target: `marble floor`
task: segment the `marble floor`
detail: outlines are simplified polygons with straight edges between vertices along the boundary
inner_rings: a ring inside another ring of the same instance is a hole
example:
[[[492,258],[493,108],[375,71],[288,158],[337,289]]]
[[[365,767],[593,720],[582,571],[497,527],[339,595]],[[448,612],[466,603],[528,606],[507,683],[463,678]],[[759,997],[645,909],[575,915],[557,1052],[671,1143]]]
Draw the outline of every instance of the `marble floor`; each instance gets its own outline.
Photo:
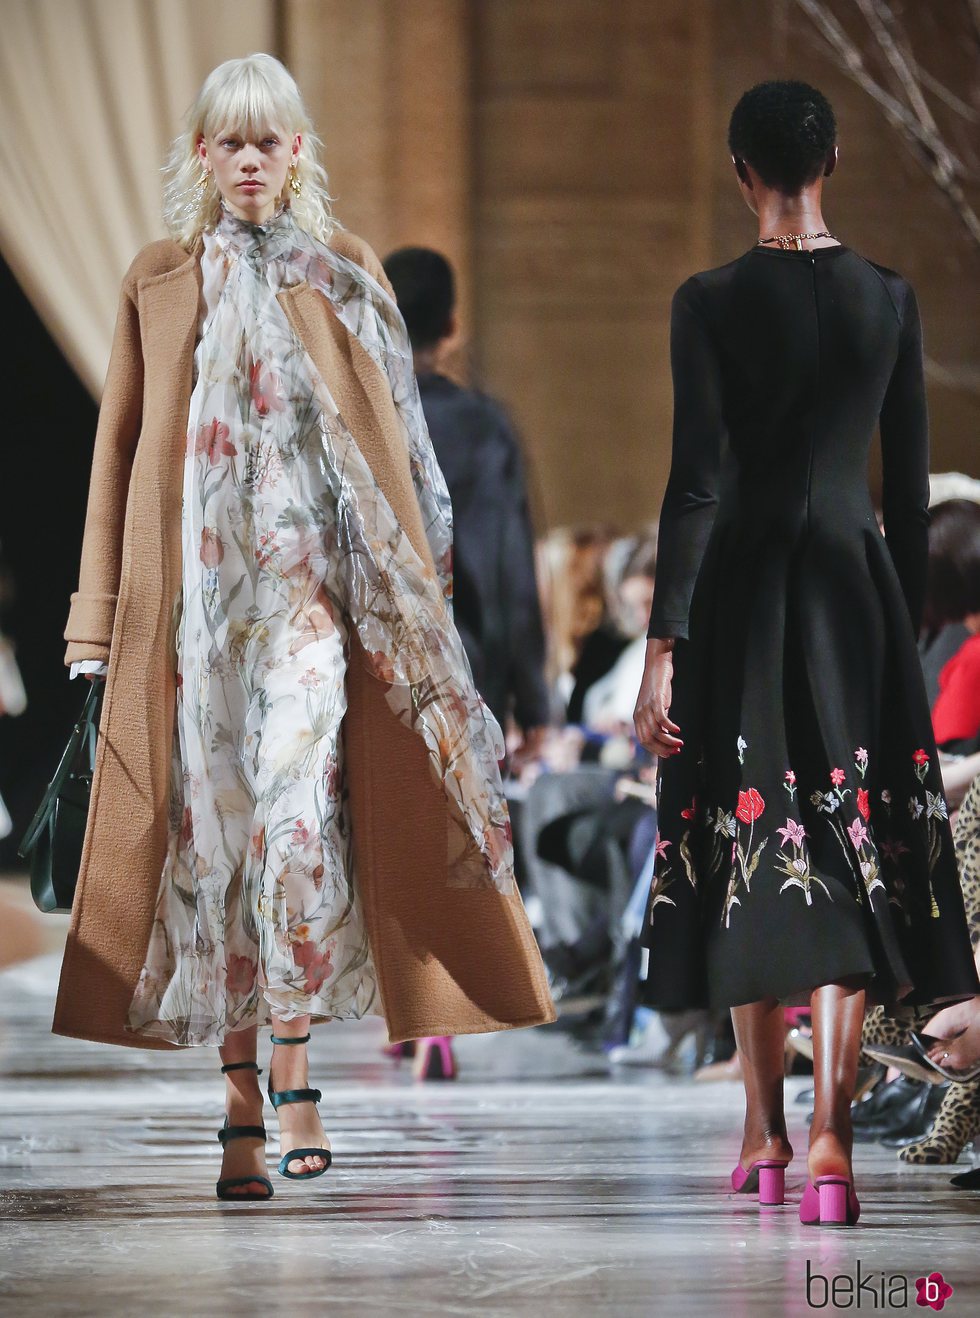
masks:
[[[938,1269],[955,1289],[945,1309],[954,1316],[980,1312],[980,1196],[950,1189],[947,1169],[906,1168],[884,1148],[863,1146],[856,1160],[864,1215],[854,1231],[802,1228],[796,1214],[805,1163],[797,1156],[785,1207],[764,1211],[724,1192],[737,1152],[742,1090],[731,1082],[704,1085],[651,1072],[618,1075],[556,1028],[458,1040],[459,1081],[421,1084],[380,1054],[383,1030],[377,1021],[319,1029],[310,1058],[337,1161],[329,1174],[305,1187],[275,1177],[276,1197],[266,1205],[224,1205],[213,1197],[222,1091],[213,1054],[203,1049],[164,1057],[58,1038],[48,1034],[58,959],[53,950],[0,973],[0,1313],[13,1315],[320,1315],[323,1311],[364,1315],[725,1315],[729,1318],[807,1313],[825,1299],[824,1280],[839,1277],[838,1306],[855,1308],[860,1265],[862,1311],[917,1313],[915,1278]],[[798,1154],[805,1150],[805,1106],[788,1103]],[[807,1081],[787,1081],[790,1100]]]

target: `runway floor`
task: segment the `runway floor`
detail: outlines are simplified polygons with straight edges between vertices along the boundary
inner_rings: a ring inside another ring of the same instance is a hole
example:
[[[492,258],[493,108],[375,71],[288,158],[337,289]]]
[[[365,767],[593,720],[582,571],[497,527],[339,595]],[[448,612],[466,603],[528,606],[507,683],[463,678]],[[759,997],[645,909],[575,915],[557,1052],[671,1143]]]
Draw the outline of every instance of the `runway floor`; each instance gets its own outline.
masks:
[[[906,1168],[887,1149],[863,1146],[856,1161],[864,1215],[854,1231],[802,1228],[796,1214],[805,1168],[805,1106],[788,1103],[797,1154],[785,1207],[765,1211],[724,1191],[738,1150],[742,1089],[733,1082],[705,1085],[652,1072],[610,1075],[605,1063],[554,1028],[458,1040],[459,1081],[422,1084],[379,1054],[384,1035],[379,1021],[318,1029],[310,1062],[337,1161],[330,1173],[305,1187],[273,1176],[277,1196],[267,1205],[222,1205],[214,1198],[222,1088],[214,1054],[204,1048],[166,1057],[53,1037],[49,1029],[58,958],[52,953],[0,973],[0,1312],[13,1315],[319,1315],[324,1311],[355,1315],[724,1315],[728,1318],[810,1313],[836,1275],[838,1307],[857,1308],[857,1283],[863,1279],[862,1312],[917,1312],[915,1278],[939,1270],[955,1290],[945,1309],[954,1316],[980,1312],[980,1197],[948,1187],[949,1169]],[[789,1099],[808,1082],[787,1081]]]

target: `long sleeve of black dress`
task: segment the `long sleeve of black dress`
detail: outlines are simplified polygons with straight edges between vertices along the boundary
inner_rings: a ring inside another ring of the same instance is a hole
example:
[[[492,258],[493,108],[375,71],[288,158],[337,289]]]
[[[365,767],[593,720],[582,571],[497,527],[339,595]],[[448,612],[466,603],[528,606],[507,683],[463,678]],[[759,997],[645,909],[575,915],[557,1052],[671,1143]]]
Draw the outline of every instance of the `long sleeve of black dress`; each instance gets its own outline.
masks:
[[[700,304],[698,284],[692,278],[678,289],[672,301],[670,343],[674,403],[671,469],[660,514],[657,577],[647,636],[687,638],[691,598],[717,512],[722,452],[726,442],[720,363]]]
[[[899,351],[879,418],[883,476],[882,506],[886,541],[907,602],[915,632],[919,631],[924,603],[927,570],[929,511],[929,461],[928,422],[923,370],[921,325],[915,293],[906,283]]]

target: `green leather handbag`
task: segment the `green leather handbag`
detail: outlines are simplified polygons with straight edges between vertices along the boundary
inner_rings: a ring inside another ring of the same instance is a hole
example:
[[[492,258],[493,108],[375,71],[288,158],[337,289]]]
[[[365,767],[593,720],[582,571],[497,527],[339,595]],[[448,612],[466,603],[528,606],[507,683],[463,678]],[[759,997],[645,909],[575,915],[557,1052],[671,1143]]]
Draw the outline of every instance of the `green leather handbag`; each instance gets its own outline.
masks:
[[[98,729],[105,681],[99,678],[90,682],[83,708],[53,777],[18,849],[18,854],[30,863],[32,898],[42,912],[70,912],[81,862],[94,767]]]

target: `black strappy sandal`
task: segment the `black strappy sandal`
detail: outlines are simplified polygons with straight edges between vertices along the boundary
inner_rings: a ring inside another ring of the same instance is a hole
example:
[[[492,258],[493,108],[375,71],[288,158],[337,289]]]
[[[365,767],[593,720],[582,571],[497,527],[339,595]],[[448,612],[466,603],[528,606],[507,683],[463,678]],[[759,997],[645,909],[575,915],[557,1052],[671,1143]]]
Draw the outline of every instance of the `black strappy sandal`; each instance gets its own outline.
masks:
[[[298,1148],[290,1151],[282,1156],[278,1168],[279,1175],[289,1179],[309,1180],[324,1174],[332,1164],[332,1155],[329,1149],[321,1147],[315,1148]],[[270,1074],[268,1089],[269,1098],[275,1110],[283,1105],[304,1102],[318,1104],[322,1097],[321,1090],[307,1088],[281,1091],[274,1091]],[[302,1159],[308,1156],[317,1157],[325,1160],[325,1167],[296,1174],[288,1170],[288,1163],[295,1159]],[[271,1039],[274,1044],[290,1046],[295,1045],[305,1045],[310,1039],[310,1034],[293,1038],[285,1038],[272,1034]]]
[[[216,1185],[216,1193],[219,1200],[248,1202],[249,1201],[264,1201],[273,1197],[274,1191],[271,1181],[263,1175],[252,1175],[219,1179]],[[223,1149],[230,1140],[244,1138],[261,1139],[264,1145],[267,1138],[267,1132],[263,1126],[230,1126],[227,1115],[224,1124],[217,1134],[217,1138]],[[261,1075],[258,1065],[253,1062],[238,1062],[221,1066],[221,1074],[240,1069],[250,1069]],[[260,1184],[266,1188],[266,1193],[229,1193],[233,1188],[256,1183]]]

